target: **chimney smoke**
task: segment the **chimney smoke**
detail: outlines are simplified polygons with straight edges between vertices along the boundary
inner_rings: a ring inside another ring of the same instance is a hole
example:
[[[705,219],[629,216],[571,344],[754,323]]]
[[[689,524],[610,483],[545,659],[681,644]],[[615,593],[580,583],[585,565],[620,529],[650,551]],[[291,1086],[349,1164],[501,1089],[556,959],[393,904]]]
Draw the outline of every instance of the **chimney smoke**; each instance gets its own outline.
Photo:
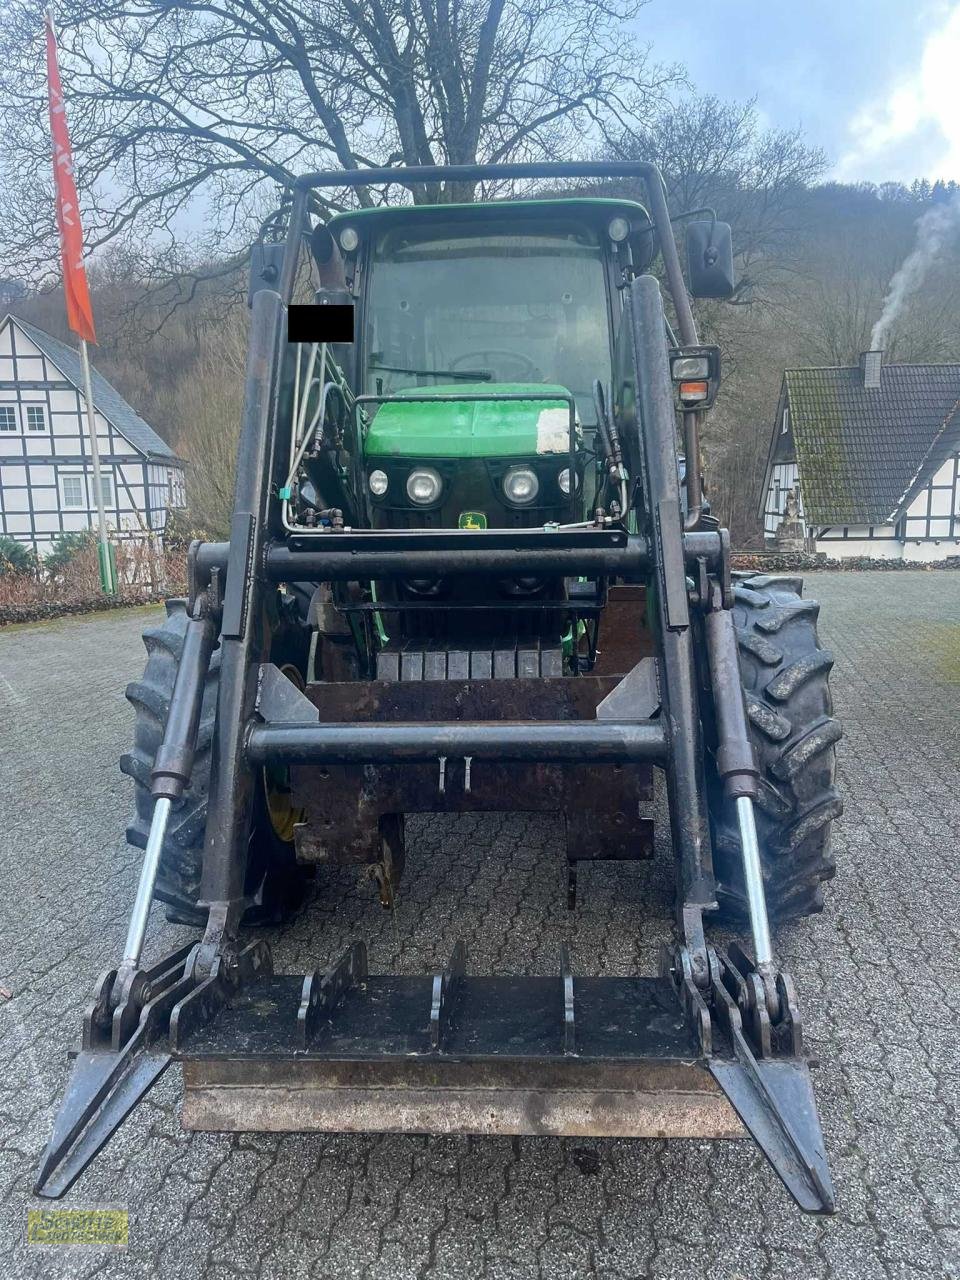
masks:
[[[918,219],[915,246],[893,277],[883,302],[882,313],[873,329],[870,340],[871,350],[885,347],[888,333],[910,295],[920,288],[932,265],[953,236],[960,230],[960,192],[947,200],[935,204]]]

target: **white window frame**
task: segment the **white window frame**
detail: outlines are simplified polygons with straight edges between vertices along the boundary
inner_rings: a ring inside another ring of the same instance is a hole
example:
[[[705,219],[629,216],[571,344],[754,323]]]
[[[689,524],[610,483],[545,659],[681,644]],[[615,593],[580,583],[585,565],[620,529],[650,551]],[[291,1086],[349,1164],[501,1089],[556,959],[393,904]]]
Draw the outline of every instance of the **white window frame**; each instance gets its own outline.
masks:
[[[12,416],[13,426],[0,426],[0,434],[15,434],[19,432],[19,425],[17,411],[17,406],[14,404],[0,404],[0,416],[6,419],[8,411]]]
[[[116,498],[114,478],[112,471],[101,471],[101,483],[105,490],[103,497],[103,504],[105,508],[112,508],[116,506]],[[94,486],[94,478],[91,473],[88,478],[88,490],[91,494]]]
[[[72,473],[62,473],[58,476],[61,506],[63,511],[86,511],[88,507],[85,477],[82,473],[76,472]],[[69,501],[66,494],[66,482],[78,481],[80,485],[80,503]]]
[[[93,491],[93,475],[89,473],[73,472],[65,473],[61,472],[59,476],[60,497],[62,509],[76,511],[80,510],[87,511],[94,509],[96,504],[92,499]],[[104,508],[114,508],[116,491],[113,473],[105,470],[100,476],[104,491]],[[82,502],[78,505],[67,501],[64,489],[64,481],[80,480],[82,488]]]
[[[45,404],[41,403],[28,403],[23,406],[25,426],[28,433],[33,434],[46,433],[49,429],[49,422]],[[32,410],[39,411],[41,422],[41,426],[35,426],[31,425],[30,418]]]
[[[785,434],[789,432],[790,420],[789,415],[790,413],[789,406],[785,406],[783,412],[782,419],[781,434]]]
[[[181,510],[185,508],[185,494],[183,488],[182,469],[177,467],[168,467],[167,472],[167,496],[166,507],[170,509]]]

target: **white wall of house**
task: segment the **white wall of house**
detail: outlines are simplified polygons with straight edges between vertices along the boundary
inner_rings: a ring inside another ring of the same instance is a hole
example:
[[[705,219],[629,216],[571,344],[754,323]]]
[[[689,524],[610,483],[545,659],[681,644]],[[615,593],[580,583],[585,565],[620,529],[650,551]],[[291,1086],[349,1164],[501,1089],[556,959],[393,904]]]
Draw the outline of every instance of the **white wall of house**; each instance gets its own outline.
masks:
[[[895,525],[881,525],[876,526],[849,526],[845,528],[816,528],[808,530],[815,550],[835,559],[870,557],[876,559],[904,559],[902,542],[896,537]]]
[[[905,514],[903,534],[907,541],[926,540],[960,540],[960,453],[947,459],[932,478],[929,484],[911,503]]]
[[[810,529],[817,550],[835,558],[873,557],[935,563],[948,557],[960,555],[960,453],[947,459],[924,488],[916,496],[898,522],[869,527],[861,526]]]
[[[867,530],[851,528],[849,538],[816,538],[814,542],[815,551],[824,553],[832,559],[859,558],[886,559],[936,563],[960,554],[960,539],[912,541],[899,539],[893,536],[869,538],[858,536]]]
[[[901,519],[895,523],[825,527],[806,524],[808,536],[815,550],[836,559],[870,557],[880,559],[895,559],[934,563],[960,554],[960,456],[960,452],[947,459],[925,487],[912,501]],[[764,506],[764,537],[772,541],[783,514],[787,493],[792,487],[798,494],[800,514],[803,520],[802,481],[797,462],[774,463]]]
[[[96,524],[96,503],[84,397],[29,338],[11,323],[0,330],[0,533],[30,544],[41,555],[47,554],[57,534],[83,531]],[[149,460],[97,411],[95,417],[107,521],[117,539],[140,539],[163,531],[168,507],[185,503],[182,465]]]

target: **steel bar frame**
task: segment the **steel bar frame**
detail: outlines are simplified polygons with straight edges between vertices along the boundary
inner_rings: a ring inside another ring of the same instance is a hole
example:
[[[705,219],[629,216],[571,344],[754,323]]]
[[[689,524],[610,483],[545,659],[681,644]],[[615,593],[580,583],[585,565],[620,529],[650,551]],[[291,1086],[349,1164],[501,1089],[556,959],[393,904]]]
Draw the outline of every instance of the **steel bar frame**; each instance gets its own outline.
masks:
[[[633,429],[639,431],[641,468],[646,505],[646,521],[655,578],[655,601],[661,677],[662,718],[667,726],[668,756],[666,776],[671,824],[678,869],[677,903],[682,923],[685,907],[708,911],[717,904],[707,815],[699,689],[693,649],[693,626],[688,599],[676,451],[676,425],[660,291],[653,276],[642,276],[632,282],[627,295],[624,320],[631,349],[637,419]],[[706,955],[698,947],[693,958],[697,985],[707,982]]]
[[[253,764],[279,763],[290,764],[350,763],[385,764],[435,761],[443,757],[515,762],[594,764],[665,763],[666,748],[664,728],[656,721],[629,723],[602,720],[598,721],[473,722],[437,723],[321,723],[313,722],[252,725],[246,739],[246,758]]]
[[[212,766],[200,897],[211,906],[198,965],[201,972],[214,966],[224,945],[232,948],[243,909],[248,835],[253,801],[253,777],[244,752],[244,734],[255,707],[258,665],[270,643],[264,632],[265,581],[256,567],[261,563],[270,496],[270,479],[275,443],[278,356],[285,327],[285,310],[278,294],[264,289],[253,298],[242,424],[238,449],[235,495],[222,615],[220,688],[212,749]]]
[[[651,550],[646,536],[610,530],[571,531],[538,529],[475,531],[458,530],[392,531],[354,530],[268,542],[262,549],[261,569],[268,582],[356,580],[404,575],[427,568],[429,572],[475,575],[506,572],[555,574],[561,576],[613,576],[631,580],[641,579],[651,566]],[[722,573],[726,567],[727,551],[720,533],[712,531],[685,532],[682,543],[685,566],[693,569],[701,559],[712,572]],[[226,578],[230,560],[230,543],[200,543],[195,552],[196,585],[206,587],[215,568]]]

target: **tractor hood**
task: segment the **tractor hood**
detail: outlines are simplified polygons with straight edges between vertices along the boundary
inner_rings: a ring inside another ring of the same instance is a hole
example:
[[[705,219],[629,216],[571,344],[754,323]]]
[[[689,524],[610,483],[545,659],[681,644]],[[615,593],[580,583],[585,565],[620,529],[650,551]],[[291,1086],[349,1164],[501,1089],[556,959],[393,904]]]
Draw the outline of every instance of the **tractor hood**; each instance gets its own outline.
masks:
[[[451,385],[406,389],[379,407],[365,437],[364,452],[367,457],[442,458],[478,459],[567,453],[569,449],[569,394],[563,387],[541,384],[461,382]],[[525,394],[539,398],[503,400],[497,396]],[[460,395],[481,398],[457,400],[440,399]]]

